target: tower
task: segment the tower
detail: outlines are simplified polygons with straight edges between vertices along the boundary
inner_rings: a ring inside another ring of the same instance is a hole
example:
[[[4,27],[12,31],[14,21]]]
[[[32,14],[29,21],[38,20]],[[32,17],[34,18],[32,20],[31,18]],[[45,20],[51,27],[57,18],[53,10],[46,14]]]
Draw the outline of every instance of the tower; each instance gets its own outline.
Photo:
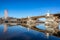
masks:
[[[7,19],[8,17],[8,10],[6,8],[4,11],[4,18]]]

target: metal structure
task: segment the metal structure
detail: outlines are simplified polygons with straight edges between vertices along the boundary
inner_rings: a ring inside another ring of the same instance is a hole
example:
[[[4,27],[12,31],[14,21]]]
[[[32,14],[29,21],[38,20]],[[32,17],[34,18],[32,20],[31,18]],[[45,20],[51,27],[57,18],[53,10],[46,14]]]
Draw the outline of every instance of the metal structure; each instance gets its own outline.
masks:
[[[60,13],[55,14],[51,14],[47,13],[46,15],[41,16],[37,16],[29,17],[29,16],[26,18],[18,18],[8,17],[8,10],[5,10],[4,13],[5,14],[4,17],[0,18],[0,24],[4,24],[4,32],[8,31],[7,30],[8,25],[10,27],[16,25],[20,25],[27,28],[29,32],[29,29],[31,29],[41,32],[45,33],[47,36],[48,38],[49,35],[53,35],[57,37],[60,37],[60,31],[58,27],[58,26],[60,22]],[[45,24],[46,30],[43,30],[36,27],[36,25],[40,25],[38,24]],[[37,20],[40,18],[46,18],[46,20],[45,21],[41,20]]]

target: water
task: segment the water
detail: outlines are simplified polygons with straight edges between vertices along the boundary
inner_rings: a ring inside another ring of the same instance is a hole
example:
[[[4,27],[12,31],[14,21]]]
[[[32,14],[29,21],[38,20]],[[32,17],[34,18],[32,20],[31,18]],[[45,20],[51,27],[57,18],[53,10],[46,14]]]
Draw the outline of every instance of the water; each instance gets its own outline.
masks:
[[[60,40],[60,38],[58,38],[53,36],[49,36],[49,38],[46,38],[46,35],[43,33],[33,30],[29,29],[31,30],[29,31],[25,28],[21,26],[16,26],[8,27],[8,29],[6,33],[3,32],[4,26],[2,25],[0,25],[0,40]],[[38,26],[36,27],[40,28],[44,29],[44,26],[40,25],[42,26]]]

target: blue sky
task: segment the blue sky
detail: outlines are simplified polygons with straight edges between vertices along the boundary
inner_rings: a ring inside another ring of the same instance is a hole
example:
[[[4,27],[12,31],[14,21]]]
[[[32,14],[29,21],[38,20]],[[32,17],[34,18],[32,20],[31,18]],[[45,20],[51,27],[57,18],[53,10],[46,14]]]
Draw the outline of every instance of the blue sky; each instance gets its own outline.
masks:
[[[0,0],[0,16],[4,16],[4,9],[8,9],[9,16],[18,17],[18,18],[30,16],[35,16],[42,15],[46,14],[49,9],[50,13],[56,13],[60,12],[60,1],[58,0]]]

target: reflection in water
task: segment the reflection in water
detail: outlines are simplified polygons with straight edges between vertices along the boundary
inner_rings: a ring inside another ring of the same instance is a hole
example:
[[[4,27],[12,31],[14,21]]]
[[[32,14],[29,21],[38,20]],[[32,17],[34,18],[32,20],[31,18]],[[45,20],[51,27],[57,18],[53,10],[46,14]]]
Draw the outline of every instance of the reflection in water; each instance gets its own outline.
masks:
[[[41,24],[36,27],[43,30],[46,30],[46,28],[44,24]]]
[[[8,39],[13,40],[19,40],[17,39],[21,40],[59,40],[59,38],[52,36],[49,37],[49,39],[47,39],[45,35],[43,35],[45,34],[34,30],[29,29],[31,30],[28,32],[29,31],[25,28],[21,26],[16,26],[8,27],[8,29],[6,33],[3,33],[3,29],[4,29],[3,25],[0,25],[0,40],[8,40],[6,39],[10,40]],[[42,25],[41,27],[43,27]],[[40,26],[39,25],[39,27],[40,27]]]

